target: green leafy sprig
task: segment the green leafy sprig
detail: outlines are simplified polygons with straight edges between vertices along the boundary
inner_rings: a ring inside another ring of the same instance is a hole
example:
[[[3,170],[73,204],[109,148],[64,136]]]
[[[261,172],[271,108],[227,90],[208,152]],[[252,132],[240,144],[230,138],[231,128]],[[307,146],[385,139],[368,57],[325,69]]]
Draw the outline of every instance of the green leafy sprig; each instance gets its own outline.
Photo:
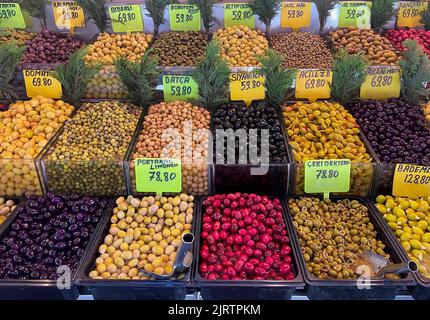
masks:
[[[334,0],[314,0],[313,2],[315,3],[317,10],[319,14],[320,29],[320,33],[322,33],[328,17],[330,13],[330,12],[334,7],[338,1]]]
[[[153,21],[154,27],[154,35],[156,36],[159,32],[159,26],[165,22],[164,16],[164,12],[167,5],[171,4],[173,2],[170,0],[146,0],[145,2],[145,6],[148,12],[147,16],[151,17]]]
[[[395,15],[396,11],[394,7],[394,0],[375,0],[372,2],[371,13],[371,25],[372,29],[377,30],[381,30],[384,25]]]
[[[276,15],[280,9],[282,1],[280,0],[250,0],[249,4],[253,14],[254,15],[258,16],[259,20],[265,24],[265,34],[267,39],[270,40],[270,34],[269,34],[271,23],[273,19]]]
[[[210,27],[213,25],[214,17],[212,16],[212,12],[213,6],[218,2],[215,0],[188,0],[189,4],[197,6],[200,11],[203,24],[206,33],[209,35],[210,31]]]
[[[106,5],[111,0],[78,0],[79,5],[82,7],[86,15],[90,17],[90,18],[95,24],[99,30],[99,32],[105,32],[109,24],[109,17],[107,12]]]
[[[25,46],[20,46],[14,43],[8,43],[6,44],[1,44],[0,47],[0,98],[5,99],[12,100],[16,98],[15,87],[10,83],[14,76],[18,65],[25,51]]]

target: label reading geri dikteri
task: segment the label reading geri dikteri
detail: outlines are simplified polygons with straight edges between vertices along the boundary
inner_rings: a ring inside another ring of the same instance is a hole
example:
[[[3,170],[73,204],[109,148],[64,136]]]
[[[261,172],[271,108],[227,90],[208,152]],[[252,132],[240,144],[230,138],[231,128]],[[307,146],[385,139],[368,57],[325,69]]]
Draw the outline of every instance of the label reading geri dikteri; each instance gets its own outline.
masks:
[[[195,81],[191,76],[182,76],[168,75],[164,75],[162,78],[163,89],[164,99],[165,102],[180,101],[189,101],[198,98],[198,85]]]
[[[233,101],[244,101],[248,107],[253,100],[261,100],[265,98],[264,78],[258,74],[254,72],[240,72],[236,73],[230,73],[230,99]]]
[[[53,1],[52,5],[55,23],[58,29],[66,29],[73,30],[77,27],[85,27],[85,18],[83,9],[79,5],[77,1]]]
[[[200,25],[201,15],[200,11],[197,6],[193,5],[183,4],[170,4],[169,7],[169,13],[170,27],[172,31],[200,31]]]
[[[419,2],[417,1],[400,1],[398,4],[397,19],[396,21],[397,27],[405,27],[414,28],[419,27],[424,25],[421,22],[421,12],[426,10],[428,3],[424,1]]]
[[[304,189],[306,193],[323,193],[325,198],[329,198],[329,193],[336,192],[348,192],[350,188],[351,161],[347,159],[329,159],[327,160],[311,160],[305,161],[305,182]]]
[[[24,69],[23,74],[27,97],[35,97],[41,95],[48,98],[59,99],[62,97],[62,89],[61,84],[58,80],[51,76],[49,71],[41,70],[34,70]]]
[[[430,166],[425,166],[406,164],[396,164],[394,175],[393,184],[393,188],[392,192],[394,196],[407,197],[413,198],[424,197],[430,197]]]
[[[139,158],[135,160],[135,168],[136,188],[137,192],[155,192],[156,194],[169,193],[176,193],[181,192],[182,188],[181,160],[177,159],[161,158]]]
[[[298,99],[307,99],[312,102],[316,101],[318,99],[326,99],[330,98],[331,92],[330,86],[332,81],[332,72],[328,70],[301,69],[296,73],[295,96]]]
[[[400,95],[401,84],[400,77],[400,67],[375,66],[373,67],[367,67],[367,74],[364,82],[361,87],[360,92],[360,99],[377,99],[398,98]]]
[[[338,26],[341,27],[351,27],[349,26],[357,27],[363,29],[370,29],[370,25],[371,23],[370,19],[371,15],[371,8],[372,2],[368,1],[340,1],[340,8]]]
[[[0,29],[11,28],[26,28],[26,26],[21,9],[19,4],[15,3],[0,3]]]
[[[281,6],[281,28],[291,28],[296,31],[301,28],[305,28],[311,26],[311,2],[283,2]]]
[[[114,32],[134,32],[143,31],[144,27],[140,5],[118,5],[109,7],[109,14],[112,21],[112,27]]]
[[[224,6],[224,24],[225,28],[237,25],[244,25],[252,29],[255,27],[255,17],[253,14],[249,4],[247,3],[226,3]]]

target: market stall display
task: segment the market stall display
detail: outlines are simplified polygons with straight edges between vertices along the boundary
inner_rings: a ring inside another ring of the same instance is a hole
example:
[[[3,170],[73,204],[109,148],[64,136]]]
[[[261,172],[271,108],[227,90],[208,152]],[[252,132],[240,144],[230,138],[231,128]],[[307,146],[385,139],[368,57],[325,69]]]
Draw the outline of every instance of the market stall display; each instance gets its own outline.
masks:
[[[384,37],[386,37],[393,45],[397,50],[401,51],[406,50],[402,43],[404,40],[411,39],[416,41],[428,56],[430,55],[430,31],[426,30],[410,29],[389,29],[384,33]]]
[[[23,30],[11,29],[7,29],[9,30],[1,30],[0,33],[0,44],[7,43],[15,42],[19,44],[25,44],[27,40],[28,41],[32,40],[36,35],[36,33]]]

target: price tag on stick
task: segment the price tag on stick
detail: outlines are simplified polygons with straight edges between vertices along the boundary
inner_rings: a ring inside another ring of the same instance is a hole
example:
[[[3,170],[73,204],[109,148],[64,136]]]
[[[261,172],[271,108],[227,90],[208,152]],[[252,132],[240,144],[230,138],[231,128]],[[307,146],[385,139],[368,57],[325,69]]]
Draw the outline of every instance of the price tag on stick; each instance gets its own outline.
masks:
[[[241,72],[237,73],[230,73],[230,99],[233,101],[244,101],[248,107],[253,100],[261,100],[265,98],[264,78],[258,74],[254,72]]]
[[[48,98],[59,99],[62,97],[62,89],[61,84],[58,80],[51,76],[49,71],[41,70],[32,70],[25,69],[23,72],[24,80],[26,91],[27,97],[35,97],[41,95]]]
[[[77,1],[54,1],[52,4],[55,23],[59,29],[68,29],[73,31],[77,27],[85,27],[85,18],[83,9],[79,5]]]
[[[312,102],[316,101],[318,99],[326,99],[330,98],[331,92],[330,86],[332,81],[332,72],[327,70],[310,70],[302,69],[297,72],[296,77],[296,82],[295,97],[298,99],[307,99]]]
[[[201,27],[200,26],[201,14],[199,9],[195,5],[179,4],[170,4],[169,7],[169,13],[170,27],[172,31],[200,31]]]
[[[364,82],[361,87],[360,92],[360,99],[377,99],[398,98],[400,95],[400,68],[396,67],[390,67],[379,66],[375,67],[367,67],[367,74]]]
[[[329,198],[329,193],[334,192],[348,192],[350,188],[350,183],[351,161],[347,159],[334,159],[330,160],[313,160],[305,161],[305,182],[304,189],[306,193],[323,193],[325,198]]]
[[[26,28],[26,26],[24,18],[19,4],[15,3],[0,3],[0,29],[9,28]]]
[[[168,102],[177,101],[175,100],[184,101],[189,101],[198,98],[198,85],[191,76],[184,76],[164,75],[162,78],[163,87],[164,101]]]
[[[370,29],[371,25],[370,26],[371,8],[372,3],[369,1],[341,1],[340,4],[339,20],[338,25],[340,27],[347,27],[351,26],[356,27],[363,29]]]
[[[311,26],[311,2],[283,2],[281,8],[281,28],[292,28],[295,32],[301,28],[305,28]]]
[[[177,193],[182,191],[182,183],[181,160],[177,159],[159,158],[140,158],[135,160],[135,168],[136,188],[137,192],[155,192],[156,194],[169,193]]]
[[[142,15],[140,5],[119,5],[109,7],[109,14],[112,21],[112,27],[114,32],[136,32],[144,30]]]
[[[430,197],[430,166],[424,166],[405,164],[396,164],[394,175],[393,184],[393,188],[392,192],[394,196],[407,197],[413,198],[424,197]]]
[[[255,28],[255,17],[253,14],[249,4],[247,3],[226,3],[224,6],[224,24],[225,28],[237,25],[244,25],[252,29]]]
[[[397,5],[399,6],[397,16],[397,27],[405,27],[414,28],[419,27],[424,25],[420,22],[421,18],[421,12],[427,9],[428,3],[424,1],[419,2],[415,1],[402,1]]]

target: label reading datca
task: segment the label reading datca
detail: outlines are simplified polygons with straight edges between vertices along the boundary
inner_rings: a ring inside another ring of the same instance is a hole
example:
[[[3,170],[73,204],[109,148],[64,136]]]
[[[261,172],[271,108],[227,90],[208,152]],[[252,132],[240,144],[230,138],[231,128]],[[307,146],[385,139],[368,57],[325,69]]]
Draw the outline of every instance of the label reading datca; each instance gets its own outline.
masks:
[[[190,76],[183,76],[165,75],[162,77],[164,100],[165,102],[180,101],[190,101],[198,98],[198,86],[194,79]]]
[[[430,196],[430,166],[423,166],[407,164],[396,164],[393,182],[393,189],[392,191],[394,196],[409,197],[411,198],[426,197]]]
[[[85,27],[85,18],[83,9],[79,5],[77,1],[54,1],[52,4],[54,19],[56,26],[60,29],[66,29],[73,30],[77,27]]]
[[[193,5],[181,4],[170,4],[169,7],[169,13],[170,27],[172,31],[200,31],[200,25],[201,15],[200,11],[197,6]]]
[[[243,25],[248,27],[252,29],[255,27],[255,17],[252,12],[250,5],[247,3],[226,3],[224,6],[224,24],[226,28],[237,25]]]
[[[60,99],[62,96],[62,89],[61,84],[58,80],[51,76],[49,71],[41,70],[32,70],[24,69],[23,74],[27,97],[35,97],[41,95],[47,98]]]
[[[301,28],[305,28],[311,25],[311,2],[283,2],[281,8],[281,28],[291,28],[296,31]]]
[[[327,160],[311,160],[305,161],[305,182],[304,189],[306,193],[323,193],[325,198],[329,198],[329,193],[336,192],[348,192],[350,188],[351,161],[347,159],[329,159]]]
[[[338,25],[340,27],[357,27],[363,29],[370,29],[371,23],[370,19],[371,15],[371,10],[372,2],[368,1],[342,1],[340,4],[339,20]]]
[[[295,97],[298,99],[307,99],[312,102],[313,102],[319,99],[326,99],[330,98],[331,92],[330,86],[332,81],[332,72],[328,70],[312,70],[300,69],[296,75],[296,80]]]
[[[253,100],[261,100],[265,98],[264,77],[254,72],[241,72],[237,73],[230,73],[230,99],[233,101],[244,101],[248,107]]]
[[[400,68],[396,67],[374,66],[376,67],[367,67],[367,74],[364,82],[361,87],[360,92],[360,99],[377,99],[398,98],[400,95],[401,84],[400,77]]]
[[[11,28],[26,28],[26,26],[22,12],[19,4],[15,3],[0,3],[0,29]]]
[[[119,5],[109,7],[109,12],[112,22],[113,32],[136,32],[144,30],[142,15],[140,5]]]
[[[156,194],[169,193],[177,193],[182,191],[182,183],[181,160],[177,159],[159,158],[140,158],[135,160],[135,168],[136,188],[137,192],[155,192]]]

